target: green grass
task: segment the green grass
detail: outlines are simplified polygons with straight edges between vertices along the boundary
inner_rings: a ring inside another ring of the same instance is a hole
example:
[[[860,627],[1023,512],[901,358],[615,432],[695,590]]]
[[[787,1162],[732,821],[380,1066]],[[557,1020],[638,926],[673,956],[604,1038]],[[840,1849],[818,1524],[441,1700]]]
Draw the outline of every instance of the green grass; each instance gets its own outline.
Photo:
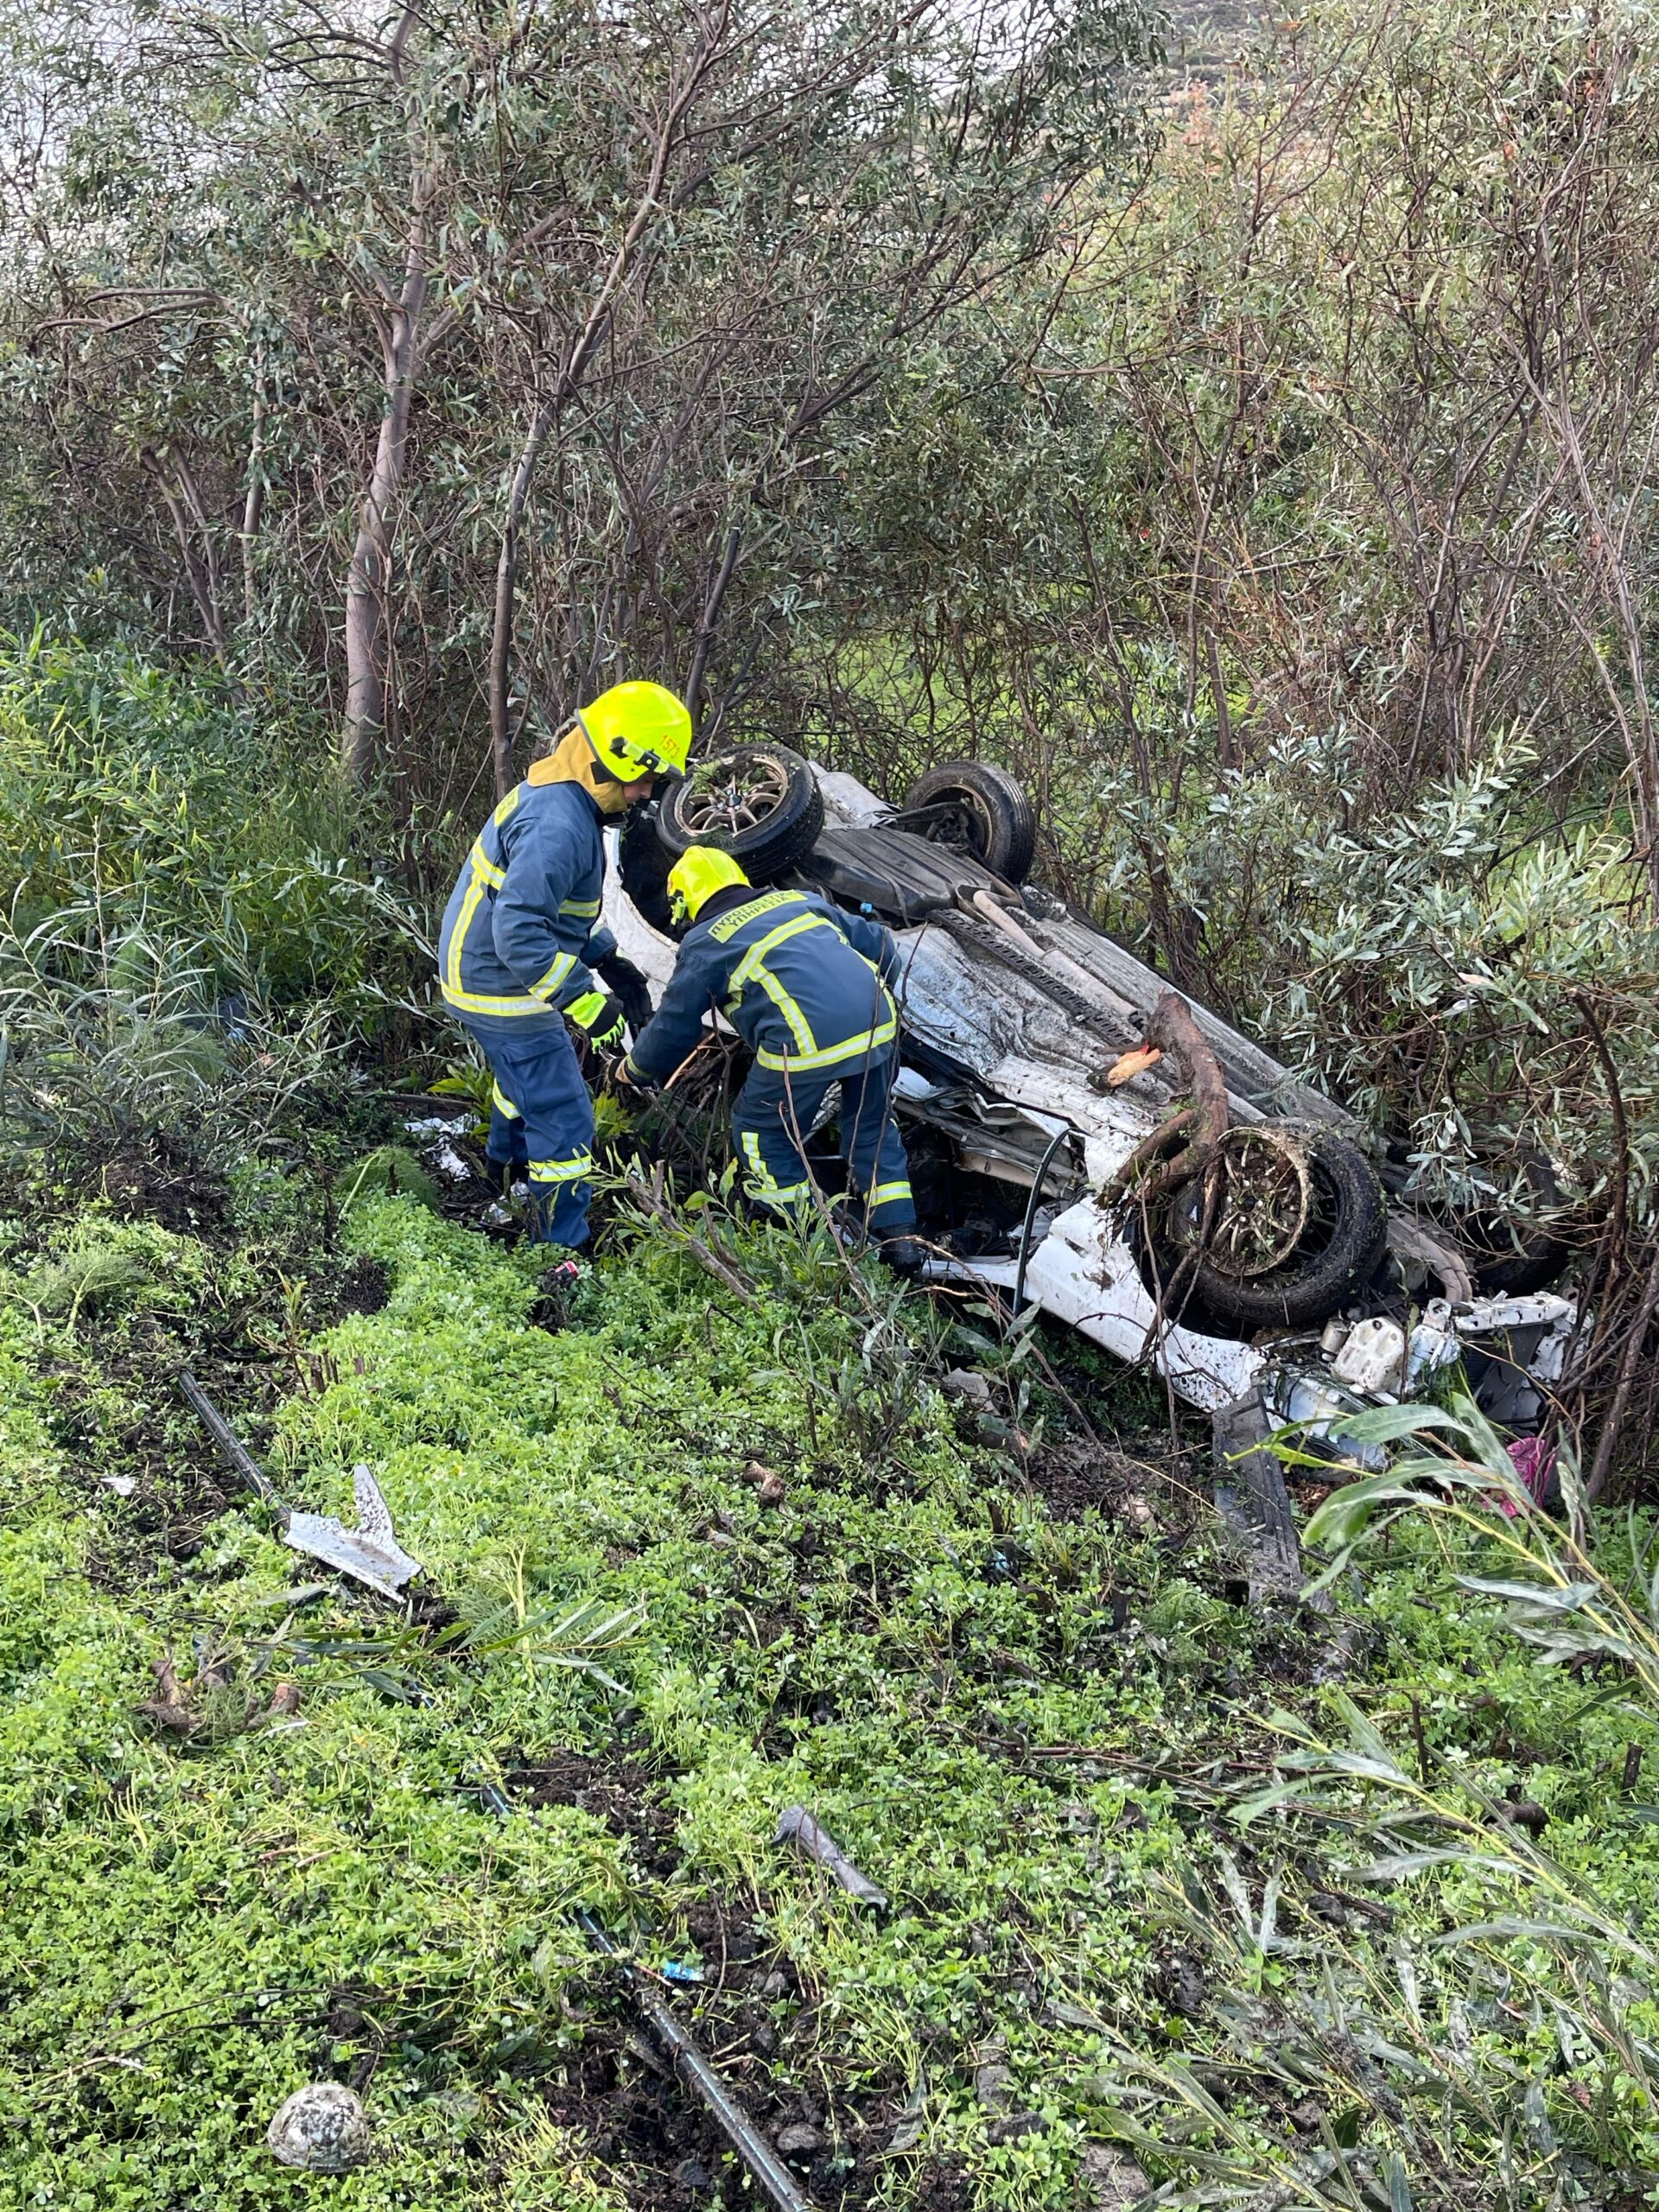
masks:
[[[963,1440],[927,1377],[928,1313],[780,1236],[734,1231],[761,1300],[746,1310],[658,1235],[603,1260],[561,1335],[531,1325],[537,1268],[402,1196],[360,1196],[347,1235],[391,1270],[391,1301],[312,1340],[308,1389],[277,1403],[266,1465],[295,1501],[349,1513],[353,1463],[373,1465],[407,1544],[464,1624],[443,1637],[340,1591],[293,1610],[283,1593],[315,1579],[252,1501],[191,1509],[168,1360],[292,1337],[294,1185],[247,1184],[240,1243],[226,1249],[86,1217],[55,1236],[11,1234],[0,1315],[0,1834],[9,1905],[0,1931],[0,2202],[22,2207],[279,2206],[322,2187],[342,2207],[556,2208],[623,2203],[623,2183],[555,2092],[614,2031],[605,1983],[570,1919],[586,1904],[655,1961],[716,1956],[708,1909],[743,1918],[790,1969],[780,1993],[681,1998],[744,2092],[810,2094],[840,2128],[911,2110],[910,2146],[862,2170],[895,2206],[955,2173],[961,2202],[1020,2211],[1082,2204],[1086,2143],[1145,2130],[1141,2163],[1187,2202],[1355,2204],[1554,2203],[1659,2163],[1640,2069],[1578,2047],[1512,1945],[1445,1946],[1488,1893],[1478,1870],[1445,1866],[1386,1894],[1395,1918],[1319,1919],[1317,1892],[1355,1894],[1385,1785],[1361,1779],[1345,1812],[1239,1814],[1300,1730],[1338,1739],[1359,1713],[1410,1767],[1418,1719],[1441,1784],[1543,1803],[1555,1857],[1646,1928],[1659,1849],[1655,1828],[1612,1802],[1628,1742],[1658,1758],[1648,1716],[1536,1659],[1450,1578],[1465,1558],[1436,1527],[1399,1523],[1357,1597],[1363,1641],[1345,1691],[1312,1683],[1325,1624],[1257,1621],[1222,1598],[1228,1562],[1204,1524],[1151,1538],[1096,1516],[1057,1524],[1004,1463]],[[674,1849],[654,1865],[595,1813],[557,1804],[497,1820],[466,1786],[573,1751],[655,1777]],[[339,2182],[299,2182],[264,2150],[269,2114],[302,2082],[364,2073],[382,2156]],[[872,1918],[771,1840],[779,1810],[805,1800],[893,1903]],[[137,1719],[165,1649],[184,1680],[222,1660],[232,1722],[181,1745]],[[28,1286],[93,1250],[129,1262],[121,1296],[48,1311]],[[974,2077],[988,2056],[1039,2125],[1001,2142]],[[297,1714],[239,1728],[279,1680],[300,1684]],[[785,1477],[782,1506],[762,1508],[741,1469],[757,1456]],[[123,1499],[98,1480],[129,1465],[147,1422],[142,1489]],[[181,1560],[156,1533],[195,1510],[201,1547]],[[834,2141],[813,2172],[820,2202],[837,2202]],[[345,1261],[314,1249],[314,1287]]]

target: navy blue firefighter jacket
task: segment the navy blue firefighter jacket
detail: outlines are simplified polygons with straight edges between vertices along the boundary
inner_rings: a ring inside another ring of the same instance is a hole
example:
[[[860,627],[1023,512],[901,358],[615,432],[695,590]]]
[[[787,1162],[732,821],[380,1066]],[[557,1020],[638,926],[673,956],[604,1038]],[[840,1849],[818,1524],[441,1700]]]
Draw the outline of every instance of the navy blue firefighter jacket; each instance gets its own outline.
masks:
[[[894,1046],[899,1022],[892,990],[899,982],[899,957],[893,938],[880,923],[834,908],[816,894],[785,890],[739,893],[717,893],[683,940],[675,970],[656,1014],[629,1052],[630,1071],[648,1083],[665,1080],[696,1046],[710,1007],[724,1014],[763,1068],[801,1073],[852,1073],[861,1063],[883,1058]]]
[[[604,871],[603,815],[590,794],[576,781],[523,781],[501,802],[472,847],[445,910],[439,945],[440,983],[445,1001],[461,1014],[486,1020],[548,1020],[596,986],[590,969],[616,949],[609,931],[598,930]]]

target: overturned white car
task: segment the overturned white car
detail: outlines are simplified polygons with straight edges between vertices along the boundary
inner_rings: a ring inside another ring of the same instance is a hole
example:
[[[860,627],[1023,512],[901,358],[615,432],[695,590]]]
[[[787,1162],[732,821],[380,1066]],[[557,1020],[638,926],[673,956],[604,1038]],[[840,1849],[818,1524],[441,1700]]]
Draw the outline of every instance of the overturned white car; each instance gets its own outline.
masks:
[[[692,842],[721,843],[738,855],[753,880],[795,882],[886,922],[904,952],[903,1069],[897,1090],[923,1223],[940,1275],[966,1275],[1040,1307],[1128,1360],[1150,1359],[1192,1406],[1214,1411],[1259,1389],[1268,1409],[1338,1442],[1344,1409],[1409,1393],[1437,1368],[1463,1357],[1484,1403],[1510,1427],[1530,1427],[1567,1354],[1576,1308],[1547,1287],[1568,1255],[1544,1229],[1526,1243],[1492,1238],[1481,1224],[1425,1218],[1389,1191],[1364,1128],[1227,1024],[1188,1000],[1055,896],[1027,883],[1036,825],[1024,792],[1003,771],[974,762],[930,770],[893,810],[849,776],[817,769],[785,747],[744,746],[697,764],[658,809],[630,817],[607,880],[606,917],[623,951],[659,992],[675,961],[664,884],[673,857]]]

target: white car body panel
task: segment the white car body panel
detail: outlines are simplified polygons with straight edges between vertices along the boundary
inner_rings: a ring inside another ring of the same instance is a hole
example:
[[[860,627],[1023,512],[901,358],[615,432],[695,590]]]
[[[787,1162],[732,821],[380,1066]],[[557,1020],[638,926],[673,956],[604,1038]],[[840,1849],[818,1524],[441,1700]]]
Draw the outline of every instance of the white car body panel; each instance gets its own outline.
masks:
[[[1262,1384],[1287,1415],[1290,1388],[1337,1408],[1360,1400],[1330,1383],[1329,1353],[1303,1334],[1283,1351],[1160,1323],[1134,1253],[1094,1197],[1163,1117],[1174,1090],[1170,1076],[1158,1066],[1113,1093],[1093,1088],[1089,1076],[1115,1056],[1109,1038],[1092,1033],[1022,976],[973,951],[935,925],[894,931],[904,961],[903,1030],[969,1069],[996,1103],[1005,1134],[1011,1119],[1024,1122],[1039,1152],[1061,1128],[1073,1133],[1069,1183],[1086,1182],[1089,1192],[1054,1215],[1027,1257],[1022,1288],[1044,1310],[1127,1362],[1149,1358],[1180,1398],[1196,1408],[1214,1412]],[[1122,1025],[1121,1052],[1139,1042],[1138,1023],[1169,984],[1053,900],[1044,917],[1021,921],[1062,963],[1087,974],[1103,1015]],[[1188,1001],[1227,1077],[1230,1112],[1237,1122],[1284,1114],[1360,1131],[1349,1116],[1212,1014]],[[676,945],[645,922],[620,888],[612,831],[613,866],[607,870],[602,918],[658,998],[674,968]],[[828,821],[845,827],[879,826],[892,811],[851,776],[817,768]],[[1473,1300],[1442,1308],[1447,1327],[1466,1341],[1506,1324],[1515,1300]],[[955,1258],[938,1270],[1011,1292],[1020,1274],[1017,1260]],[[907,1068],[895,1087],[902,1113],[927,1120],[934,1086]],[[982,1171],[996,1158],[997,1130],[988,1121],[982,1152],[952,1123],[962,1163]],[[1570,1302],[1555,1300],[1544,1358],[1558,1359]],[[1004,1157],[991,1171],[1029,1189],[1036,1170]]]

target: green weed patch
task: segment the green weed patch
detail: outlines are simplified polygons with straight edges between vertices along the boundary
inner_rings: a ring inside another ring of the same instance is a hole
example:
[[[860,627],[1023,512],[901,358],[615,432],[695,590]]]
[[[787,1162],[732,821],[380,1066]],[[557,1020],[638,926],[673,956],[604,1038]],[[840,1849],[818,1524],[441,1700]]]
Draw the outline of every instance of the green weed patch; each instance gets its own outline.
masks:
[[[1381,2203],[1567,2202],[1659,2159],[1637,2056],[1647,2000],[1626,1994],[1624,2056],[1541,1993],[1522,1936],[1468,1951],[1440,1940],[1492,1902],[1479,1867],[1446,1863],[1402,1885],[1363,1881],[1384,1785],[1354,1770],[1320,1815],[1263,1806],[1294,1726],[1339,1737],[1351,1714],[1447,1788],[1539,1805],[1557,1859],[1638,1927],[1649,1916],[1655,1828],[1610,1802],[1649,1727],[1618,1689],[1540,1668],[1491,1608],[1448,1593],[1453,1560],[1434,1529],[1402,1524],[1366,1573],[1346,1688],[1320,1685],[1332,1625],[1316,1614],[1264,1624],[1226,1599],[1230,1563],[1167,1499],[1149,1530],[1092,1510],[1064,1523],[976,1442],[927,1380],[925,1306],[891,1306],[786,1238],[739,1232],[760,1300],[745,1307],[659,1236],[601,1260],[558,1334],[537,1325],[537,1265],[403,1196],[359,1193],[342,1254],[313,1253],[315,1275],[375,1274],[387,1294],[289,1352],[303,1302],[266,1255],[284,1187],[247,1186],[242,1242],[222,1249],[91,1217],[44,1254],[14,1238],[1,1301],[0,1829],[9,1904],[0,1932],[0,2173],[20,2207],[277,2206],[323,2186],[341,2206],[569,2208],[748,2202],[729,2156],[637,2050],[625,2001],[572,1920],[586,1904],[654,1967],[673,1963],[683,2013],[766,2126],[796,2131],[798,2166],[820,2203],[1054,2208],[1116,2203],[1128,2154],[1185,2202]],[[188,1423],[168,1404],[167,1345],[199,1358],[264,1298],[270,1368],[301,1386],[274,1400],[264,1463],[284,1497],[350,1517],[352,1465],[370,1462],[429,1586],[412,1618],[315,1574],[256,1501],[185,1483],[193,1514],[155,1503]],[[264,2150],[264,2124],[289,2091],[318,2077],[353,2082],[376,2117],[376,2162],[326,2184],[297,2179]],[[892,1901],[874,1914],[774,1837],[779,1813],[805,1802]],[[112,1250],[124,1261],[119,1295],[40,1299],[41,1268]],[[166,1656],[184,1722],[147,1719]],[[756,1459],[783,1478],[780,1503],[743,1472]]]

